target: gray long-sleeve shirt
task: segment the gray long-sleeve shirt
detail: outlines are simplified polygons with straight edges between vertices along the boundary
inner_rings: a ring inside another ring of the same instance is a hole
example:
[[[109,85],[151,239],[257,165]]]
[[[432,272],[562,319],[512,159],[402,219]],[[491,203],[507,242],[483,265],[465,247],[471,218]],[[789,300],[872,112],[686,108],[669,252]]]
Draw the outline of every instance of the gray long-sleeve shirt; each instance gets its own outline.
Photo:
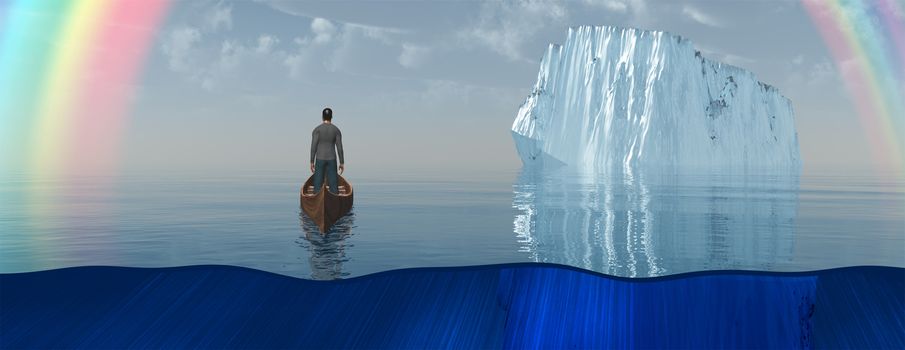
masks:
[[[310,162],[314,163],[315,159],[326,160],[336,159],[338,151],[339,163],[344,165],[344,159],[342,143],[342,136],[339,128],[331,123],[322,123],[313,130],[312,137]]]

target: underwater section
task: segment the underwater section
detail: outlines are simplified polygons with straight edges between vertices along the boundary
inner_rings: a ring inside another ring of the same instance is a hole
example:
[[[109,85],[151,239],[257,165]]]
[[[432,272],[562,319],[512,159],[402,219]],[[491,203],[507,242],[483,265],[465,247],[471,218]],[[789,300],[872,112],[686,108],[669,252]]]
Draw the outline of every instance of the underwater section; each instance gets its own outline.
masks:
[[[669,280],[637,282],[605,278],[590,274],[566,273],[557,269],[514,269],[501,270],[501,301],[509,307],[504,348],[810,348],[812,332],[811,316],[815,306],[816,276],[780,276],[733,274],[698,275]],[[524,329],[534,333],[525,337]]]
[[[782,273],[741,271],[711,271],[638,279],[614,277],[562,265],[531,263],[393,270],[344,280],[320,281],[300,279],[241,267],[210,265],[165,268],[83,267],[0,275],[0,348],[50,348],[73,347],[104,348],[138,347],[147,348],[223,347],[288,348],[618,348],[657,347],[682,348],[807,348],[820,347],[905,348],[905,269],[888,267],[855,267],[809,272]]]

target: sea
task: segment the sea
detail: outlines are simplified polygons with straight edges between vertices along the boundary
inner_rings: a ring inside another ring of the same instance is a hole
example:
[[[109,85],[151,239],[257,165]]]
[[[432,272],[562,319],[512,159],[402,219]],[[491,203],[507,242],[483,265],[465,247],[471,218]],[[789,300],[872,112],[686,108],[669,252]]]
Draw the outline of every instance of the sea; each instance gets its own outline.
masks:
[[[27,272],[78,266],[164,267],[194,265],[227,265],[247,267],[283,275],[319,280],[343,279],[402,268],[480,265],[517,262],[540,262],[566,265],[621,277],[641,278],[710,270],[803,271],[866,265],[905,267],[905,182],[901,177],[876,175],[728,176],[614,176],[582,174],[563,170],[516,169],[483,173],[478,177],[412,172],[391,175],[348,172],[345,176],[354,188],[354,208],[324,235],[300,210],[298,189],[309,174],[290,172],[230,172],[225,174],[164,175],[124,174],[113,177],[69,177],[64,180],[9,176],[0,180],[0,273]]]

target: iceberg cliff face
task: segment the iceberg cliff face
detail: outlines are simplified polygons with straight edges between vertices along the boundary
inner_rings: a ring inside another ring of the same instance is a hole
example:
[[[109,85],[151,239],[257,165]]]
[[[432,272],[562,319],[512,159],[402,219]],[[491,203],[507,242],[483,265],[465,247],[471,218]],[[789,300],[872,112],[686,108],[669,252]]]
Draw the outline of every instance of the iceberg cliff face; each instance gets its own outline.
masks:
[[[517,150],[526,166],[561,164],[576,168],[630,173],[647,169],[662,172],[745,172],[796,173],[800,171],[801,163],[791,103],[772,86],[759,82],[751,72],[703,57],[686,38],[664,32],[602,26],[584,26],[570,29],[564,45],[551,44],[543,57],[537,81],[532,92],[520,108],[512,127]]]

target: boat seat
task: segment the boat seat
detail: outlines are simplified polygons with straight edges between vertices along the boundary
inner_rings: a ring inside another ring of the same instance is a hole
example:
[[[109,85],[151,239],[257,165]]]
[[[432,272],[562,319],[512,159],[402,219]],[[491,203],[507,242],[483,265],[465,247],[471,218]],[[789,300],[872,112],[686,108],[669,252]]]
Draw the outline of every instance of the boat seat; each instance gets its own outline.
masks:
[[[313,184],[312,186],[308,186],[303,195],[308,196],[314,196],[317,194],[314,189],[314,188]],[[338,185],[338,191],[337,195],[342,196],[348,196],[347,190],[345,186],[340,185],[339,187]]]

